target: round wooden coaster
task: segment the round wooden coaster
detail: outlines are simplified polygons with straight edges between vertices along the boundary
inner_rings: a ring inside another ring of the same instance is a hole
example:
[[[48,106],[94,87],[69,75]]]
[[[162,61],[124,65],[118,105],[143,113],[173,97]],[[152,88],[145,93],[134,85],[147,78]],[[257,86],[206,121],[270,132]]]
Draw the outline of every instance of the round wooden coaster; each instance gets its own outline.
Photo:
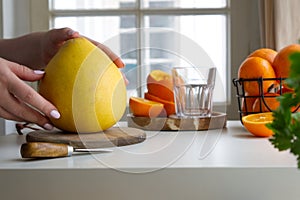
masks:
[[[136,128],[124,127],[113,127],[103,132],[89,133],[71,133],[60,131],[49,131],[39,130],[28,133],[26,137],[27,142],[48,142],[69,144],[75,148],[98,148],[118,146],[122,146],[134,144],[142,142],[146,139],[146,135],[144,131]]]

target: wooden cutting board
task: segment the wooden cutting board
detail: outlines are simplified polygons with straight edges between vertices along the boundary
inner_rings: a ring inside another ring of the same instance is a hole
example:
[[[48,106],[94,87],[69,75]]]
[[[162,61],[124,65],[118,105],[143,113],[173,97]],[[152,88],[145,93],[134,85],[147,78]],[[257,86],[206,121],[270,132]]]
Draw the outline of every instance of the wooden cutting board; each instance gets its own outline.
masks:
[[[31,132],[26,135],[26,142],[45,142],[62,143],[70,145],[76,148],[100,148],[129,145],[143,142],[146,138],[146,135],[144,131],[136,128],[124,127],[113,127],[103,132],[89,133],[71,133],[60,131],[61,130],[49,131],[39,130]]]
[[[226,127],[227,116],[226,113],[214,112],[211,117],[195,118],[179,118],[176,116],[151,118],[147,117],[137,117],[130,114],[127,117],[128,127],[132,127],[141,129],[145,130],[156,131],[199,131],[213,129],[221,129]]]

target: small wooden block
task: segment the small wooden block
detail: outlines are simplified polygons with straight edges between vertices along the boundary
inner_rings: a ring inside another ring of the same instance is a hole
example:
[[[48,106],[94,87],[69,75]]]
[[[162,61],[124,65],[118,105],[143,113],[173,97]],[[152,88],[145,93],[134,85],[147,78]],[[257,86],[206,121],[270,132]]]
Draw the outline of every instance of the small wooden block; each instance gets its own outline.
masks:
[[[193,131],[214,129],[218,129],[226,127],[226,119],[227,117],[225,113],[220,113],[214,112],[211,117],[197,118],[179,118],[175,116],[165,117],[150,118],[148,117],[136,117],[130,114],[127,116],[128,126],[145,130],[156,131]]]
[[[122,127],[113,127],[103,132],[89,133],[70,133],[57,130],[55,131],[49,131],[39,130],[28,133],[26,137],[27,142],[44,142],[61,143],[70,145],[76,148],[101,148],[117,146],[122,146],[134,144],[143,142],[146,138],[146,135],[144,131],[136,128]]]

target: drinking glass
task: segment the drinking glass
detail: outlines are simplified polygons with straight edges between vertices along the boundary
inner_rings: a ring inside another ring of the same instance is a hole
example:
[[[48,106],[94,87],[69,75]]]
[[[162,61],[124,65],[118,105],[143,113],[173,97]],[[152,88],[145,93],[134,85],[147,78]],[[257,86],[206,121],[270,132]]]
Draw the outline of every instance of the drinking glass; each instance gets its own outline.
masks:
[[[176,113],[177,117],[210,117],[212,113],[213,99],[213,92],[215,84],[216,74],[216,67],[174,67],[172,70],[173,81],[174,87],[174,94]]]

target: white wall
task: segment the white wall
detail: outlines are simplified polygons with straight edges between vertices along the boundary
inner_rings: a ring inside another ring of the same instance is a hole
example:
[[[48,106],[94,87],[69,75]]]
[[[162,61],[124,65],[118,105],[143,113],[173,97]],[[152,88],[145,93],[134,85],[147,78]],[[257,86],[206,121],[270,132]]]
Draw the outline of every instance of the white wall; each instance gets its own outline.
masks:
[[[5,38],[9,38],[25,34],[26,33],[30,32],[30,0],[2,0],[3,2],[3,37]]]
[[[3,7],[2,11],[3,11],[3,38],[9,38],[18,36],[35,31],[46,30],[49,28],[48,0],[2,0]]]
[[[30,0],[2,0],[2,5],[1,9],[2,13],[1,18],[1,37],[4,38],[10,38],[22,35],[31,31],[30,22]],[[0,118],[0,135],[4,135],[15,132],[15,122],[6,120]]]

